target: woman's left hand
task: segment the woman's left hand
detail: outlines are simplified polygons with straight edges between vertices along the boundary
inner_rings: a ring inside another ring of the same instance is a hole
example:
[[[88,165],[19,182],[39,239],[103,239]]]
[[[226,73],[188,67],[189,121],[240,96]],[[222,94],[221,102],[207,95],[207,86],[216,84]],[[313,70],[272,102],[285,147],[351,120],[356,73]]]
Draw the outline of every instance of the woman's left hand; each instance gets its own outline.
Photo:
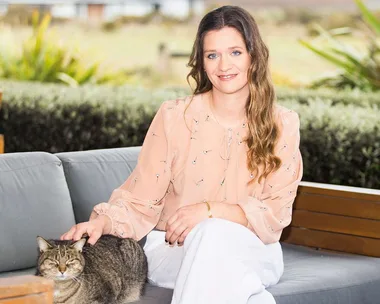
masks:
[[[168,245],[174,245],[176,241],[179,246],[182,246],[185,239],[188,234],[192,229],[195,226],[202,221],[208,218],[207,211],[207,205],[204,203],[199,203],[190,205],[179,208],[171,218],[167,221],[166,228],[165,241],[170,243]]]

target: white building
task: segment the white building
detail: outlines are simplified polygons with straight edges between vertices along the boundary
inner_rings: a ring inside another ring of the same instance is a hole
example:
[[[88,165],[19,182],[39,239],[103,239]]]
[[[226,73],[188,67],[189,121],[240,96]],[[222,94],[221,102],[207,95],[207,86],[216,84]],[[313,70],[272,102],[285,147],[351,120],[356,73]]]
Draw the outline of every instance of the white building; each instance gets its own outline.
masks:
[[[103,21],[108,21],[122,15],[141,16],[149,13],[157,9],[165,15],[179,17],[185,17],[190,13],[191,6],[195,14],[202,14],[204,10],[204,0],[107,0],[103,1],[99,0],[0,0],[0,13],[5,14],[9,5],[14,5],[18,4],[36,7],[42,7],[51,11],[52,15],[56,17],[75,18]]]

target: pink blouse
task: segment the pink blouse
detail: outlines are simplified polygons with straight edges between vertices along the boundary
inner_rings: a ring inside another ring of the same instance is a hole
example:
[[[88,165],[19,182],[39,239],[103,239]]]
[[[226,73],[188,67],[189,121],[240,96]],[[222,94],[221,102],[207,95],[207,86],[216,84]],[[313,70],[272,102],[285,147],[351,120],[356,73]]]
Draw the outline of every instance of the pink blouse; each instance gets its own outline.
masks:
[[[266,244],[279,241],[283,228],[291,223],[292,207],[303,172],[302,157],[299,148],[300,141],[299,118],[297,113],[277,104],[275,106],[275,117],[279,123],[280,137],[274,153],[283,160],[281,168],[260,181],[247,186],[247,182],[254,177],[246,165],[248,147],[243,140],[248,131],[246,121],[233,128],[226,128],[220,125],[213,115],[209,104],[203,100],[201,94],[195,96],[191,102],[191,96],[163,102],[152,121],[143,143],[135,169],[121,186],[113,191],[108,203],[101,203],[95,206],[90,218],[94,218],[99,214],[108,215],[112,222],[111,234],[121,237],[131,237],[139,240],[155,228],[165,230],[166,221],[174,214],[177,209],[186,205],[207,201],[237,204],[242,208],[249,222],[248,227]],[[187,110],[184,120],[184,110],[190,104]]]

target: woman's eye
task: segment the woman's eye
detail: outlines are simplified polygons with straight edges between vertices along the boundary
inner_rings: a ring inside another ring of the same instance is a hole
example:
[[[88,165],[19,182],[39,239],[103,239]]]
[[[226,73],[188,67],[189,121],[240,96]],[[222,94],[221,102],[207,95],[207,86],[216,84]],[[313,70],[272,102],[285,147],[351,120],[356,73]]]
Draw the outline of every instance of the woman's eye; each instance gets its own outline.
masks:
[[[214,59],[218,56],[214,53],[210,54],[206,57],[209,59]]]
[[[237,56],[241,54],[241,53],[242,52],[236,50],[231,53],[235,56]]]

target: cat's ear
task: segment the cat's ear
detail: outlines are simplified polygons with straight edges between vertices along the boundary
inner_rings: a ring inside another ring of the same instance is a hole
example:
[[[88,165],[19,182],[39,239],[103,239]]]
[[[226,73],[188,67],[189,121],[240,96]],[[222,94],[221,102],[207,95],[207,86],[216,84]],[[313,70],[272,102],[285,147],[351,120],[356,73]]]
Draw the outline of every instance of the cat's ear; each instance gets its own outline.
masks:
[[[46,252],[48,250],[53,248],[53,246],[47,241],[43,238],[39,236],[37,236],[37,241],[39,248],[40,252]]]
[[[84,244],[85,246],[86,240],[87,239],[83,238],[81,239],[78,241],[77,241],[70,246],[75,249],[79,252],[82,252],[83,248]]]

